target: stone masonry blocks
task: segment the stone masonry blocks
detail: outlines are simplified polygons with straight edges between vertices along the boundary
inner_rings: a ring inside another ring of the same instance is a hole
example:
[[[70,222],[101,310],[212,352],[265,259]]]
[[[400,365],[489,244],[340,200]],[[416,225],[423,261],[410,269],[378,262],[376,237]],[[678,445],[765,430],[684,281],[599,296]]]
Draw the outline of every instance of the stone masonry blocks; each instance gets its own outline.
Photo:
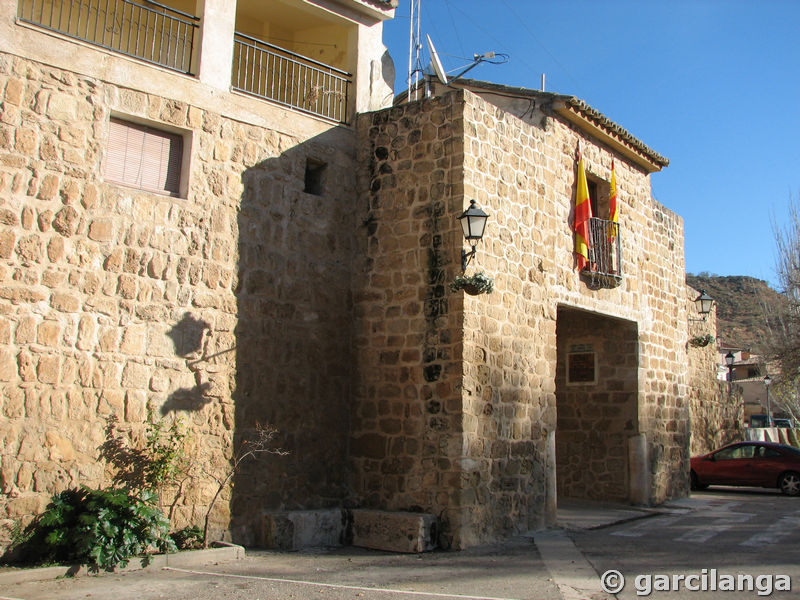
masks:
[[[292,511],[268,514],[263,517],[261,539],[265,547],[288,551],[295,551],[307,548],[341,546],[344,537],[346,520],[343,512],[340,508],[308,511]]]
[[[437,524],[436,517],[430,514],[362,509],[355,509],[351,511],[352,517],[352,545],[360,547],[391,552],[418,553],[433,550],[437,545]]]
[[[0,547],[5,543],[14,519],[30,519],[57,491],[81,484],[97,487],[108,484],[112,470],[98,455],[109,417],[117,417],[121,434],[132,443],[142,439],[146,421],[178,419],[190,430],[190,459],[208,472],[190,477],[174,509],[173,527],[202,523],[216,488],[215,477],[224,480],[231,456],[257,433],[256,424],[276,426],[288,455],[247,465],[220,497],[211,516],[214,534],[231,531],[244,543],[254,543],[262,512],[299,504],[317,507],[339,505],[344,497],[351,354],[350,277],[354,228],[353,133],[343,128],[299,127],[304,136],[248,124],[206,108],[182,105],[152,93],[123,89],[103,81],[6,54],[0,61],[3,112],[0,118],[0,381],[0,424],[1,456]],[[178,127],[192,143],[184,197],[172,197],[107,183],[102,159],[110,114],[173,130]],[[304,168],[308,157],[327,163],[324,195],[304,194]],[[284,110],[280,122],[307,118]]]

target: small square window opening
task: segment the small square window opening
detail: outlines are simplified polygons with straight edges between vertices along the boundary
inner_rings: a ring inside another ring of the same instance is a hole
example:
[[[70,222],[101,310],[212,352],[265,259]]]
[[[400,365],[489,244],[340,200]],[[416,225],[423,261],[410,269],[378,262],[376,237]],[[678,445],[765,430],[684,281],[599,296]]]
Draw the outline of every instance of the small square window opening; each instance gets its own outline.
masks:
[[[310,194],[319,196],[323,195],[324,174],[327,166],[326,163],[313,159],[308,158],[306,162],[304,192]]]

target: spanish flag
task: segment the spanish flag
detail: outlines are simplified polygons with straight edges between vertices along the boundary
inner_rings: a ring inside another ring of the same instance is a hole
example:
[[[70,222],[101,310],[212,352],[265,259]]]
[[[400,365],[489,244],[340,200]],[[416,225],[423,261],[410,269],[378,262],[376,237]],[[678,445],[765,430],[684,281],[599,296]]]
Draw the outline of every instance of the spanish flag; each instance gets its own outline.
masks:
[[[583,270],[589,261],[589,225],[592,214],[587,181],[585,173],[582,155],[579,155],[575,211],[574,221],[575,243],[575,251],[578,269]]]
[[[616,183],[614,162],[612,158],[612,163],[610,185],[610,200],[609,198],[610,215],[609,219],[611,223],[609,230],[609,239],[614,239],[616,236],[619,219],[619,209],[617,195],[617,188]]]

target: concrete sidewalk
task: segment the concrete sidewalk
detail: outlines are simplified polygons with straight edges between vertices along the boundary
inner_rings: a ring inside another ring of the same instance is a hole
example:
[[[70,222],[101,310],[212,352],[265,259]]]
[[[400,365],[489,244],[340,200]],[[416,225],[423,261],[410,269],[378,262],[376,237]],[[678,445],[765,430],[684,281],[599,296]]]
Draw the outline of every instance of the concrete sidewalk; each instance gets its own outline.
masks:
[[[51,572],[47,580],[33,581],[20,570],[16,575],[0,572],[0,600],[73,600],[77,598],[96,600],[218,600],[222,598],[237,600],[283,600],[287,598],[307,598],[379,600],[435,599],[478,600],[600,600],[611,598],[602,592],[597,574],[592,566],[575,547],[569,536],[569,531],[599,528],[622,522],[672,511],[688,512],[694,509],[691,499],[653,509],[642,509],[623,505],[561,500],[558,518],[559,528],[521,536],[499,543],[456,552],[431,552],[419,554],[397,554],[349,547],[290,553],[248,550],[246,557],[227,548],[214,554],[186,553],[171,556],[145,570],[128,570],[118,573],[55,579],[61,573]]]
[[[566,498],[559,500],[557,516],[557,527],[570,531],[598,529],[626,522],[659,515],[683,513],[694,510],[703,505],[703,499],[687,498],[668,502],[657,507],[640,507],[616,503],[592,501],[579,499]]]

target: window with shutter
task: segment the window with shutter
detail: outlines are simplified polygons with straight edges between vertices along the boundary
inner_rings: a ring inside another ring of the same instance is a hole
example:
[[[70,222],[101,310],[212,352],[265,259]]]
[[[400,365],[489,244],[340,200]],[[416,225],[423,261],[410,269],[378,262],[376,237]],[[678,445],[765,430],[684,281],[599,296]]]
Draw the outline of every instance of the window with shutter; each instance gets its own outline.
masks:
[[[144,190],[178,196],[180,191],[182,158],[183,152],[183,139],[181,135],[118,119],[113,117],[110,121],[110,127],[104,176],[109,181]]]

